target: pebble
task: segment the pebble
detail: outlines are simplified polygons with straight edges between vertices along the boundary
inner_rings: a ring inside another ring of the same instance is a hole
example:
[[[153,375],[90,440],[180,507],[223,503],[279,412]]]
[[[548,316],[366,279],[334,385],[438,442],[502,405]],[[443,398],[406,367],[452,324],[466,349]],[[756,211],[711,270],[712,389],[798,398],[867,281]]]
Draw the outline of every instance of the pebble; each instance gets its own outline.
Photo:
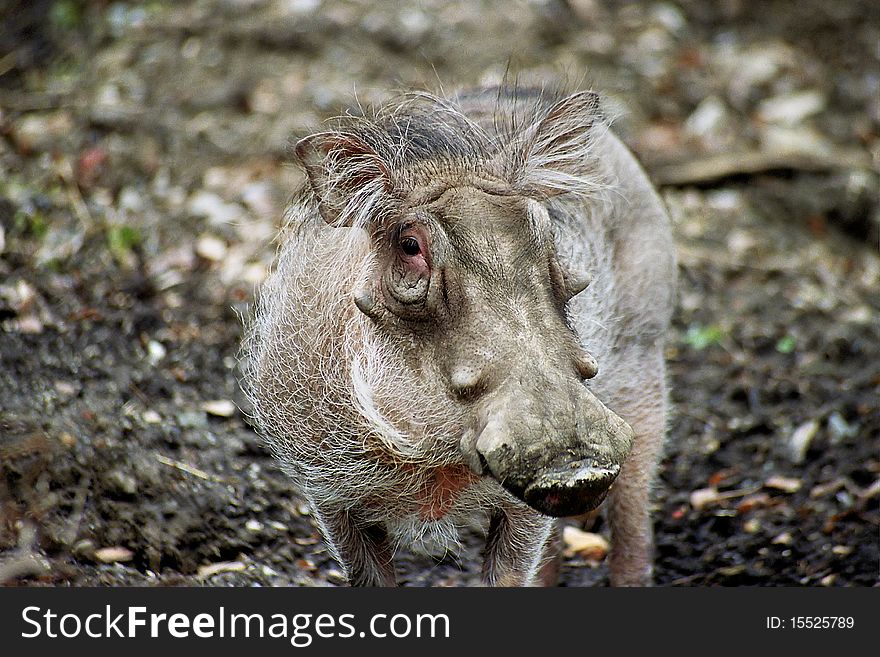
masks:
[[[832,444],[837,444],[846,439],[857,436],[859,428],[857,424],[849,424],[838,411],[834,411],[829,417],[827,421],[828,428]]]
[[[202,411],[181,411],[176,417],[178,423],[181,428],[196,428],[205,426],[207,422],[206,414]]]
[[[74,131],[74,122],[70,113],[63,110],[53,113],[41,114],[33,113],[24,115],[13,124],[11,133],[19,149],[25,151],[40,151],[47,150],[55,146],[59,140]]]
[[[143,412],[142,417],[143,422],[150,424],[156,424],[160,423],[162,419],[159,413],[154,410],[150,409]]]
[[[64,445],[69,448],[71,448],[76,445],[76,439],[71,433],[67,432],[62,432],[59,436],[59,441]]]
[[[95,559],[103,563],[108,563],[125,562],[130,561],[135,554],[127,548],[119,546],[114,546],[112,547],[106,547],[95,550],[94,555]]]
[[[686,134],[704,139],[718,136],[720,130],[730,124],[730,117],[726,106],[720,98],[713,95],[704,99],[684,122],[683,129]]]
[[[167,352],[164,346],[160,342],[153,340],[149,340],[147,347],[147,358],[150,365],[155,367],[166,356]]]
[[[76,542],[72,547],[71,552],[77,557],[91,559],[95,557],[95,545],[93,541],[88,539],[83,539]]]
[[[818,420],[813,419],[798,426],[789,439],[788,444],[790,458],[793,464],[799,464],[803,462],[809,449],[810,443],[816,435],[819,428],[819,424]]]
[[[54,386],[56,390],[61,396],[66,397],[71,397],[76,394],[77,390],[77,386],[67,381],[62,381],[60,380],[55,382]]]
[[[743,529],[746,533],[753,534],[757,533],[761,528],[761,524],[759,520],[754,518],[746,521],[743,525]]]
[[[780,490],[787,493],[793,493],[797,491],[801,488],[803,483],[800,479],[780,476],[771,476],[764,483],[765,487]]]
[[[660,3],[653,6],[651,10],[651,17],[655,20],[670,32],[674,33],[678,33],[686,27],[687,23],[685,16],[679,8],[672,4],[666,3]]]
[[[598,560],[604,558],[608,552],[610,547],[608,542],[605,538],[598,534],[587,532],[573,526],[566,526],[563,530],[563,540],[565,547],[564,552],[566,556],[572,556],[576,554],[589,558]]]
[[[762,101],[758,107],[758,117],[763,121],[770,123],[778,123],[786,125],[795,125],[807,118],[824,110],[826,105],[825,96],[817,90],[806,90],[775,96]]]
[[[117,469],[110,472],[106,475],[106,481],[114,491],[130,496],[134,496],[137,492],[138,488],[137,482],[134,477],[127,473]]]
[[[264,525],[259,521],[255,519],[249,519],[245,524],[245,528],[249,531],[253,533],[258,533],[264,529]]]
[[[201,189],[191,196],[187,204],[187,211],[192,215],[206,217],[211,225],[218,225],[235,223],[243,218],[243,210],[236,204],[226,202],[217,195]]]
[[[279,210],[274,202],[272,192],[272,186],[266,182],[254,182],[244,186],[241,191],[241,199],[250,211],[263,218],[267,218],[272,217],[277,214]]]
[[[217,262],[223,260],[227,253],[227,246],[225,241],[218,237],[210,234],[203,234],[198,239],[196,243],[195,250],[198,256],[210,261]]]
[[[321,0],[282,0],[284,1],[279,3],[279,9],[284,12],[296,15],[301,15],[310,14],[316,11],[321,6]]]
[[[218,400],[212,400],[204,402],[201,407],[204,411],[211,415],[222,417],[230,417],[234,415],[236,410],[235,404],[229,400],[222,399]]]
[[[733,255],[742,256],[757,246],[757,242],[753,236],[747,232],[741,229],[733,229],[730,233],[727,239],[727,248]]]
[[[697,510],[700,510],[711,504],[717,502],[720,498],[718,490],[713,487],[693,490],[690,496],[690,503],[693,508]]]
[[[741,210],[743,205],[743,197],[741,192],[735,190],[721,189],[709,192],[706,196],[706,202],[708,206],[716,210],[731,212]]]

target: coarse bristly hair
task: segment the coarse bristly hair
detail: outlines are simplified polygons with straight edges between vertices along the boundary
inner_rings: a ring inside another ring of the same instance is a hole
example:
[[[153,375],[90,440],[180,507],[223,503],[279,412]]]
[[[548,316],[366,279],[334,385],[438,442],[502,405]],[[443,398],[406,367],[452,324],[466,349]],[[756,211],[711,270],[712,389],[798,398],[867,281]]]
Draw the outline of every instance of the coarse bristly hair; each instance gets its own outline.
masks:
[[[438,386],[429,386],[405,361],[402,348],[353,307],[350,295],[357,281],[364,280],[375,267],[368,235],[392,216],[401,198],[451,172],[502,183],[509,194],[544,200],[559,195],[592,196],[605,186],[590,152],[598,131],[605,129],[595,93],[585,92],[563,97],[537,90],[497,87],[445,98],[425,93],[407,94],[367,114],[337,118],[320,135],[332,146],[323,155],[319,193],[308,183],[289,207],[274,269],[263,285],[243,346],[244,388],[252,404],[255,422],[284,469],[319,508],[348,508],[381,503],[385,516],[404,518],[429,485],[429,470],[461,463],[456,446],[466,424],[462,412]],[[506,492],[481,483],[462,496],[450,518],[487,508]],[[319,202],[330,203],[331,227],[319,211]]]
[[[322,197],[341,200],[336,224],[363,227],[379,222],[400,195],[431,183],[432,179],[452,171],[491,179],[508,184],[510,192],[539,199],[564,194],[591,196],[604,187],[591,152],[593,145],[606,126],[596,93],[587,91],[564,96],[548,90],[501,86],[460,93],[448,98],[424,92],[405,93],[374,109],[329,120],[326,130],[317,135],[335,143],[322,160]],[[305,186],[306,204],[315,202],[312,186]],[[363,151],[353,152],[352,143],[362,144]],[[303,214],[295,212],[289,216],[295,220]]]

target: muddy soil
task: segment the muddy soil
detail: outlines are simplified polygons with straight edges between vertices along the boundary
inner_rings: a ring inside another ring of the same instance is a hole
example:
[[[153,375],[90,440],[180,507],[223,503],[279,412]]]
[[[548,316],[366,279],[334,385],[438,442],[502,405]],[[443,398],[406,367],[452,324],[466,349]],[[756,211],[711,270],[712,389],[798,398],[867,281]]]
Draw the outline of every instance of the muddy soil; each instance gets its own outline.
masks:
[[[274,235],[285,201],[303,178],[285,159],[286,143],[357,101],[369,105],[400,89],[452,87],[499,81],[508,68],[527,81],[555,81],[600,90],[616,129],[648,167],[673,215],[679,252],[680,302],[667,349],[674,409],[655,495],[656,581],[659,585],[875,586],[880,565],[880,212],[877,163],[880,152],[880,13],[873,2],[762,2],[635,2],[589,0],[367,2],[362,0],[202,0],[146,3],[9,0],[0,11],[0,583],[7,585],[340,585],[343,579],[315,530],[308,507],[286,481],[240,411],[236,361],[243,314],[272,260]],[[436,558],[399,553],[399,580],[409,586],[473,584],[478,578],[481,537],[473,534],[459,554]],[[570,544],[561,574],[561,586],[607,585],[602,547],[580,552]],[[583,529],[605,536],[602,519]]]

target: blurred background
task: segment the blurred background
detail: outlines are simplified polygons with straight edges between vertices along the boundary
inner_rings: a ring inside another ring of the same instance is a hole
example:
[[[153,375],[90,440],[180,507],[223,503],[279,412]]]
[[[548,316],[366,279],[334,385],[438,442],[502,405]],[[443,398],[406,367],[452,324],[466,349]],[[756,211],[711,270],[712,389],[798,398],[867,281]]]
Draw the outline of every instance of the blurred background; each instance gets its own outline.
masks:
[[[679,306],[667,351],[675,410],[656,492],[657,583],[663,585],[877,585],[880,566],[880,203],[880,6],[876,2],[540,0],[518,1],[214,0],[154,1],[0,0],[0,584],[340,584],[341,577],[313,527],[307,506],[288,485],[238,409],[236,355],[243,314],[271,262],[283,206],[303,176],[285,157],[287,142],[358,102],[366,106],[413,87],[438,91],[499,82],[508,70],[525,82],[598,90],[615,129],[642,161],[671,211],[679,252]],[[567,529],[562,585],[606,584],[607,528],[599,522]],[[401,553],[400,580],[405,585],[459,585],[477,580],[480,538],[474,535],[460,554],[431,559]]]

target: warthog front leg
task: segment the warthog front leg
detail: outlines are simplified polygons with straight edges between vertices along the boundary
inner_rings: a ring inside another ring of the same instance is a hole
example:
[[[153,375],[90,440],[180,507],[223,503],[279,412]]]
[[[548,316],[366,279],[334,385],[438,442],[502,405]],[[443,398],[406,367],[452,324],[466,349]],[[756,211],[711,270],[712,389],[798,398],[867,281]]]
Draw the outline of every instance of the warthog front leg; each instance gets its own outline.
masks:
[[[523,506],[513,504],[497,509],[491,518],[488,533],[482,576],[484,583],[490,586],[510,587],[535,585],[538,572],[544,564],[544,555],[555,521]]]
[[[351,511],[341,510],[318,510],[316,514],[326,542],[333,556],[342,567],[351,586],[395,586],[396,582],[393,561],[393,552],[385,527],[379,524],[360,522]]]

